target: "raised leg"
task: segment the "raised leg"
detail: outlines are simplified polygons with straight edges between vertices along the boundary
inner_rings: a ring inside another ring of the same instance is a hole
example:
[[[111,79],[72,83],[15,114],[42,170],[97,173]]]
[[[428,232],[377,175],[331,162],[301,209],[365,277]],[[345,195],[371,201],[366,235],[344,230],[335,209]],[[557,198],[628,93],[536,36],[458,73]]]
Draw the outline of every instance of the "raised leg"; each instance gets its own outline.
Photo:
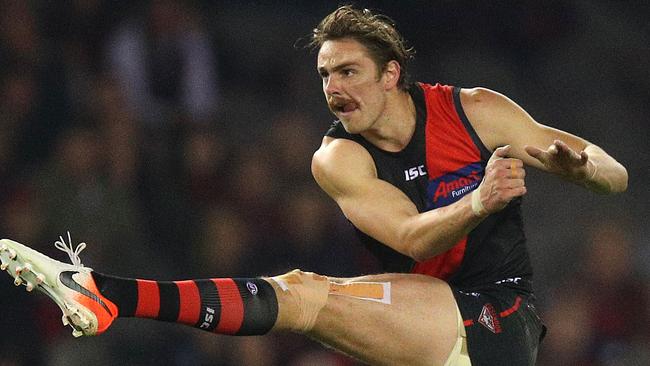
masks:
[[[407,274],[389,274],[373,275],[347,279],[329,278],[309,273],[295,271],[290,273],[294,283],[300,282],[302,289],[292,289],[292,284],[286,282],[286,275],[274,278],[285,279],[283,285],[270,281],[275,286],[279,304],[279,314],[275,329],[290,329],[306,334],[314,339],[367,363],[375,365],[444,365],[458,337],[457,313],[455,301],[450,288],[445,282],[428,276]],[[307,322],[297,323],[299,319],[310,319],[310,315],[303,315],[305,311],[317,312],[312,325]],[[377,292],[380,286],[389,289],[383,301],[379,301]],[[336,291],[341,286],[358,284],[364,283],[351,291]],[[320,306],[324,287],[328,291],[325,302]]]

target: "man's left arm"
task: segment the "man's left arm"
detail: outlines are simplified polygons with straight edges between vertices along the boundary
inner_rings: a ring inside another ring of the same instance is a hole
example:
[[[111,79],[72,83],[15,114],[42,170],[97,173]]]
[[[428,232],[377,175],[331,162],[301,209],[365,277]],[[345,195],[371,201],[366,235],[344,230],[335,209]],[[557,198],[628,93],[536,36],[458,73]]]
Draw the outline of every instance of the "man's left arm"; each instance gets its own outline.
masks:
[[[554,174],[596,192],[606,194],[626,191],[628,176],[625,167],[618,162],[598,146],[570,133],[538,123],[522,108],[504,95],[483,88],[461,90],[461,103],[470,122],[485,145],[491,150],[504,145],[512,145],[510,156],[522,160],[526,164]]]

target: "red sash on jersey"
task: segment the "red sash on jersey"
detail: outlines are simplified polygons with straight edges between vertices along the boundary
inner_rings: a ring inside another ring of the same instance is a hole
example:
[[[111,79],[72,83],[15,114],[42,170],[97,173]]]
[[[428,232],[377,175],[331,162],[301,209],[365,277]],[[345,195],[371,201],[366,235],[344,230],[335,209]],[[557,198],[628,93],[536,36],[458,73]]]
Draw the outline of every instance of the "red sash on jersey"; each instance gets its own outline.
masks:
[[[427,192],[427,209],[435,209],[455,202],[476,188],[483,177],[483,168],[480,151],[472,139],[455,108],[453,97],[454,87],[443,85],[418,84],[424,91],[427,115],[425,131],[426,163],[429,180]],[[464,258],[468,237],[464,237],[453,247],[447,251],[425,261],[416,263],[411,272],[424,274],[446,280],[459,268]]]

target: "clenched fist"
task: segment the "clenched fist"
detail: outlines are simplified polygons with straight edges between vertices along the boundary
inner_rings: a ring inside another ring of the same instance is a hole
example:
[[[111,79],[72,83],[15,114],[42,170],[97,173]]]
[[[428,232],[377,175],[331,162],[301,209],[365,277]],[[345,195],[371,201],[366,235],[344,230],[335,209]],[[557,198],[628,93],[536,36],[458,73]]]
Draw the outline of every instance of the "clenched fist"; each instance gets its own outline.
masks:
[[[510,145],[496,148],[486,166],[484,177],[480,185],[472,194],[472,207],[477,215],[483,216],[497,212],[501,210],[513,199],[517,197],[522,196],[526,193],[525,181],[524,179],[526,174],[522,160],[513,158],[506,157],[510,149]]]

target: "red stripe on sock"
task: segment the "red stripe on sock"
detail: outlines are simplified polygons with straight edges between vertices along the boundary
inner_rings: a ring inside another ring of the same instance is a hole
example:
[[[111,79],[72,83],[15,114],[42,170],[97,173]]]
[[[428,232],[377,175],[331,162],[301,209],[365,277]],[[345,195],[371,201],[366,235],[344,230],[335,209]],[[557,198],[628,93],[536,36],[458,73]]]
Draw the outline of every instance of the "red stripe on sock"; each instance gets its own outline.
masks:
[[[200,314],[201,304],[201,300],[199,290],[195,282],[191,280],[185,281],[175,281],[179,291],[180,303],[179,313],[177,322],[193,326],[198,322]]]
[[[212,279],[218,290],[221,306],[221,311],[220,320],[215,330],[216,333],[225,334],[233,334],[239,331],[243,322],[244,310],[243,301],[236,284],[232,279]]]
[[[137,306],[135,314],[136,317],[157,318],[160,310],[160,295],[158,285],[156,281],[143,280],[137,279],[138,293],[138,297]]]

